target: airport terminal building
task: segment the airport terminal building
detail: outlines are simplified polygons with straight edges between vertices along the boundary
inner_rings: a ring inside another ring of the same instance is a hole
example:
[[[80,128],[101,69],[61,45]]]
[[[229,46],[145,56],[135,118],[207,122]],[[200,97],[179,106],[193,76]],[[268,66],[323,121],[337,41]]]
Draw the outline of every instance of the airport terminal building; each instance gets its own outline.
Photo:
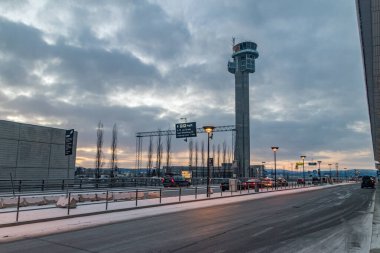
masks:
[[[378,164],[380,161],[380,0],[356,0],[357,8],[357,12],[363,61],[367,94],[370,121],[374,154],[374,159]]]
[[[32,125],[0,120],[0,179],[10,179],[12,174],[12,179],[29,179],[33,180],[44,179],[62,179],[74,177],[76,154],[77,138],[78,134],[75,131],[73,144],[72,155],[65,155],[65,138],[66,130],[54,128]]]

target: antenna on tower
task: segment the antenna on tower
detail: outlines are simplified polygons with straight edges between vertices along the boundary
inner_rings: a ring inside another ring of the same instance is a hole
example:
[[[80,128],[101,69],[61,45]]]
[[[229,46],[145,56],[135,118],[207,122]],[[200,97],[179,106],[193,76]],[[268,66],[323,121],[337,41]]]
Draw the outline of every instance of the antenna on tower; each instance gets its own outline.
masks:
[[[235,37],[232,37],[232,46],[235,46]]]

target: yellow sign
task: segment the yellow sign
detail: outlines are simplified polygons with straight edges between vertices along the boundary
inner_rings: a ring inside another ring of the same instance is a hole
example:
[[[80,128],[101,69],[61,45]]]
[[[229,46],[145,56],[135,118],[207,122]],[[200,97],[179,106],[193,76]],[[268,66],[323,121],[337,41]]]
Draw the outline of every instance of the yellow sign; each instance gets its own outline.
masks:
[[[190,179],[191,177],[191,173],[188,171],[182,171],[182,176],[186,179]]]

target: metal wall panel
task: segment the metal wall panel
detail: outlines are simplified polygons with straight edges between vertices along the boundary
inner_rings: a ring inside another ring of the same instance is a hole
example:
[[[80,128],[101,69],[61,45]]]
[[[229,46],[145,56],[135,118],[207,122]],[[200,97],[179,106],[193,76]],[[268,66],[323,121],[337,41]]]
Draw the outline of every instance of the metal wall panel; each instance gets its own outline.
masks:
[[[61,178],[74,177],[76,155],[77,131],[74,135],[73,154],[70,156],[65,156],[65,130],[18,123],[0,120],[0,179],[9,179],[11,173],[17,179],[36,179]]]

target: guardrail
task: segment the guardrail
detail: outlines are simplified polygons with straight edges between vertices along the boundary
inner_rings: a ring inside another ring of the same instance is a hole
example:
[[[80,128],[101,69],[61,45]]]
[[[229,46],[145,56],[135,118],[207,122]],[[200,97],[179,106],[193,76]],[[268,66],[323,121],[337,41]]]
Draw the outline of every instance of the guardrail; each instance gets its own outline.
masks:
[[[12,192],[13,194],[17,193],[34,192],[59,191],[90,189],[100,189],[109,188],[128,187],[153,186],[157,187],[162,186],[161,178],[143,177],[121,177],[123,178],[95,179],[91,178],[77,179],[53,179],[31,180],[26,179],[16,180],[0,180],[0,192]],[[206,185],[207,178],[192,178],[192,186]],[[219,184],[227,178],[211,178],[211,184]],[[288,182],[292,184],[296,182]]]
[[[151,186],[162,186],[162,181],[158,178],[131,178],[125,177],[127,178],[101,179],[53,179],[31,180],[24,179],[20,180],[0,180],[0,192],[9,192],[18,193],[34,191],[56,191],[60,190],[63,191],[69,189],[73,190],[76,189],[98,189],[103,188],[126,187]]]
[[[45,220],[89,214],[103,213],[104,212],[126,210],[150,206],[156,206],[174,203],[194,201],[203,199],[207,199],[205,186],[196,186],[185,188],[160,188],[108,189],[83,190],[79,191],[75,190],[69,190],[65,193],[43,194],[45,193],[33,194],[28,194],[4,195],[0,196],[0,226],[5,226],[11,224],[22,222],[28,222],[38,220]],[[277,191],[316,186],[311,184],[303,185],[291,183],[286,186],[271,187],[240,189],[235,190],[221,191],[218,185],[211,186],[212,193],[209,198],[221,198],[226,197]]]

